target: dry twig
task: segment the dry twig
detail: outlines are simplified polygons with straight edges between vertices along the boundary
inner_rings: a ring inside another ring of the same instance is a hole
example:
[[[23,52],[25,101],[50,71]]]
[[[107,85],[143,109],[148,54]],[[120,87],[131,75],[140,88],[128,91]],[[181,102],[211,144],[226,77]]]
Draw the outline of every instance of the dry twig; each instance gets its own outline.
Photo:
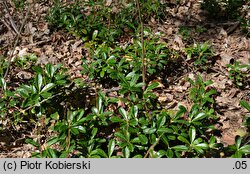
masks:
[[[31,6],[32,8],[35,3],[33,1],[33,5],[31,4],[30,3],[26,12],[25,17],[22,22],[21,27],[20,27],[17,35],[14,42],[12,49],[10,53],[10,55],[8,59],[8,62],[6,71],[4,75],[4,80],[7,76],[11,65],[11,58],[13,57],[15,49],[16,49],[18,43],[21,36],[22,31],[27,20],[30,12],[31,10]]]

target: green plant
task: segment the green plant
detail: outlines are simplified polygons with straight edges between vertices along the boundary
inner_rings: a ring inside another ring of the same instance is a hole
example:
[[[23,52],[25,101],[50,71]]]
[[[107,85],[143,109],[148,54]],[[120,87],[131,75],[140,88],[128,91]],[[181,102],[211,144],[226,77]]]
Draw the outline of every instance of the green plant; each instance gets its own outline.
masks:
[[[241,100],[240,103],[241,106],[248,110],[249,113],[250,111],[250,105],[247,101]],[[245,116],[244,119],[244,124],[243,125],[247,127],[249,130],[250,128],[250,117],[249,116]]]
[[[91,41],[92,39],[93,33],[97,31],[98,35],[97,36],[96,41],[101,42],[106,42],[112,45],[116,41],[124,34],[128,31],[134,33],[139,24],[137,17],[137,11],[136,7],[135,2],[132,1],[125,5],[122,3],[113,3],[112,2],[110,6],[106,6],[103,1],[85,1],[87,2],[79,1],[74,1],[69,5],[65,5],[59,2],[55,3],[55,4],[50,10],[50,12],[46,18],[49,23],[54,27],[61,29],[65,29],[70,32],[86,41]],[[149,17],[153,16],[157,18],[164,18],[164,5],[159,2],[154,0],[153,0],[143,2],[141,7],[142,11],[143,21],[148,21]]]
[[[30,69],[32,66],[33,65],[35,64],[37,60],[37,56],[33,54],[29,54],[31,55],[27,55],[16,58],[15,63],[16,66],[20,67],[24,70],[26,69]]]
[[[25,5],[26,5],[26,1],[24,0],[12,0],[14,4],[17,9],[24,9]]]
[[[151,101],[156,98],[152,91],[160,85],[156,82],[149,84],[143,92],[139,81],[140,75],[135,72],[132,72],[126,75],[120,74],[117,75],[118,82],[121,88],[117,92],[117,97],[112,98],[99,91],[97,101],[90,111],[79,109],[73,111],[67,107],[65,112],[52,112],[45,120],[45,128],[50,131],[52,136],[45,139],[45,143],[41,144],[39,140],[26,139],[26,142],[35,146],[39,151],[33,154],[34,157],[103,157],[107,158],[114,157],[150,157],[154,158],[165,157],[197,157],[204,156],[212,151],[219,151],[221,147],[214,137],[206,133],[207,130],[212,128],[212,122],[215,118],[211,104],[213,100],[211,96],[216,92],[206,89],[211,82],[204,82],[199,75],[196,80],[192,82],[193,87],[190,91],[190,96],[194,103],[190,111],[183,106],[179,105],[179,110],[175,113],[162,109],[156,107],[156,103]],[[55,72],[52,65],[47,65],[46,72],[41,71],[37,68],[38,73],[34,79],[33,88],[40,92],[33,95],[40,95],[40,105],[42,106],[43,96],[41,95],[46,87],[46,83],[51,84],[56,84],[51,75],[48,77],[49,72]],[[116,105],[117,101],[122,101],[124,104],[115,108],[111,112],[110,107]],[[20,95],[27,96],[22,87],[17,90]],[[47,91],[52,92],[56,85]],[[106,141],[109,136],[110,142]],[[54,73],[54,77],[58,73]],[[33,103],[34,106],[38,105]]]
[[[190,59],[195,59],[194,64],[196,66],[201,65],[205,65],[207,61],[208,58],[213,55],[213,53],[209,44],[205,42],[205,43],[200,44],[196,44],[192,47],[186,48],[185,51],[187,54],[187,58]],[[204,66],[203,68],[205,68]]]
[[[208,17],[212,19],[220,20],[235,19],[239,16],[241,7],[246,3],[244,0],[205,0],[202,4],[202,8],[206,10],[208,13]]]
[[[246,36],[249,37],[250,35],[250,19],[249,18],[247,19],[242,18],[240,19],[242,30],[245,34],[246,32]]]
[[[191,29],[187,27],[183,26],[182,25],[179,29],[178,33],[181,35],[182,35],[183,40],[188,40],[190,38],[191,34]]]
[[[207,30],[208,29],[202,26],[198,25],[196,27],[196,32],[201,33],[199,34],[206,32]]]
[[[190,98],[201,107],[208,105],[210,103],[214,103],[214,98],[213,100],[212,95],[216,94],[216,90],[214,89],[209,89],[209,87],[207,87],[213,83],[211,80],[207,81],[204,82],[201,76],[199,74],[195,80],[196,81],[194,81],[190,79],[189,78],[189,82],[194,86],[190,89],[189,95],[190,93]]]
[[[99,82],[103,83],[104,80],[107,85],[107,81],[111,81],[111,84],[116,84],[118,79],[118,74],[127,74],[132,71],[136,73],[141,74],[141,67],[142,61],[140,58],[141,54],[141,42],[135,39],[133,44],[127,46],[123,48],[119,47],[112,48],[105,44],[102,44],[96,47],[94,52],[90,46],[91,56],[91,62],[85,60],[88,58],[84,58],[83,69],[82,73],[87,74],[90,79],[94,79]],[[157,73],[163,70],[168,61],[168,56],[170,52],[166,47],[166,43],[160,41],[159,36],[155,34],[150,33],[150,31],[144,31],[149,40],[145,40],[145,46],[146,54],[145,52],[147,71],[147,76],[152,76]]]
[[[58,65],[47,64],[44,68],[34,65],[36,57],[32,55],[17,58],[15,64],[23,69],[33,70],[34,75],[30,80],[22,82],[18,87],[12,87],[10,82],[0,77],[0,86],[2,90],[0,94],[0,114],[2,120],[7,120],[13,125],[24,124],[38,134],[36,138],[27,138],[25,142],[31,144],[36,148],[36,152],[32,153],[32,157],[55,158],[61,157],[100,158],[139,158],[210,157],[220,157],[220,151],[225,151],[227,156],[238,157],[246,157],[249,153],[249,146],[242,138],[237,136],[235,145],[227,147],[217,142],[214,132],[217,131],[214,124],[217,120],[214,101],[216,90],[210,86],[213,81],[204,81],[199,74],[194,80],[188,79],[192,86],[189,90],[189,108],[180,104],[176,110],[165,109],[164,105],[159,102],[155,90],[162,85],[154,79],[164,72],[172,54],[167,47],[167,43],[161,40],[161,33],[153,33],[147,28],[142,27],[151,18],[160,19],[164,17],[163,5],[158,1],[153,0],[137,2],[137,10],[134,1],[127,2],[127,7],[121,3],[105,6],[103,1],[73,1],[68,4],[58,0],[50,12],[47,18],[50,24],[66,30],[85,40],[84,46],[88,49],[88,57],[84,57],[83,71],[94,84],[90,85],[88,79],[85,83],[85,78],[70,80],[65,69]],[[194,64],[205,66],[208,58],[213,54],[208,43],[204,43],[185,49],[189,58],[195,58]],[[133,38],[130,43],[117,46],[116,42],[122,34]],[[189,37],[191,30],[181,27],[180,32],[184,37]],[[142,58],[144,58],[147,79],[143,81]],[[244,101],[239,103],[250,111],[250,105]],[[0,70],[1,76],[5,69],[3,59]],[[141,13],[141,20],[138,19],[138,9]],[[202,28],[196,27],[198,31],[203,32]],[[113,10],[116,4],[118,11]],[[45,132],[45,137],[39,136]],[[139,24],[141,30],[138,35]],[[25,124],[26,120],[30,124]]]
[[[8,65],[8,61],[6,61],[6,58],[4,56],[0,55],[0,77],[4,77],[4,74],[6,70]]]
[[[241,64],[240,62],[236,61],[232,64],[228,64],[226,65],[229,70],[229,78],[239,87],[243,87],[244,85],[245,78],[248,73],[250,70],[250,65],[246,64]]]
[[[226,148],[226,151],[229,152],[233,153],[231,157],[236,158],[241,158],[245,156],[250,154],[250,145],[248,144],[244,144],[242,143],[242,139],[238,134],[235,138],[235,145],[231,145]]]
[[[63,97],[63,91],[67,91],[66,85],[69,84],[68,77],[61,68],[60,70],[60,65],[56,66],[50,65],[52,64],[47,64],[44,69],[34,66],[31,68],[36,70],[35,76],[29,80],[19,84],[19,87],[13,87],[11,82],[6,82],[2,76],[0,79],[0,86],[2,90],[0,92],[1,97],[0,100],[0,112],[1,120],[8,120],[9,124],[14,127],[18,124],[22,123],[27,120],[31,122],[31,124],[35,123],[37,125],[44,126],[41,121],[45,114],[50,114],[58,105],[51,100],[59,96]]]

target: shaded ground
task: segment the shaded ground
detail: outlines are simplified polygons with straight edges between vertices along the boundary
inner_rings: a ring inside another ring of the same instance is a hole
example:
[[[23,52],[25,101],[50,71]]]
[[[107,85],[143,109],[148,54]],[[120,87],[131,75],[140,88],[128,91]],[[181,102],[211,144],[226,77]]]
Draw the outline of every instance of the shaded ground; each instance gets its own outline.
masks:
[[[188,98],[188,90],[191,84],[184,79],[188,77],[192,79],[198,73],[199,69],[196,69],[189,63],[183,50],[191,43],[197,43],[206,41],[210,43],[214,51],[214,55],[211,59],[213,66],[207,71],[202,71],[202,77],[206,80],[213,80],[213,87],[217,90],[218,94],[215,99],[216,103],[217,114],[220,118],[216,126],[222,133],[217,137],[219,141],[227,145],[234,144],[234,137],[237,135],[249,135],[249,132],[242,126],[243,116],[246,115],[250,116],[248,112],[239,105],[239,101],[243,99],[250,102],[250,85],[249,81],[244,89],[238,89],[228,77],[229,75],[226,65],[234,61],[239,61],[246,64],[250,62],[250,40],[241,32],[241,28],[235,21],[222,23],[208,21],[204,16],[204,12],[200,9],[200,2],[193,0],[183,0],[178,5],[174,3],[166,9],[166,14],[167,20],[159,23],[152,19],[149,24],[155,32],[162,31],[165,35],[162,39],[166,40],[169,44],[169,48],[181,53],[179,58],[166,68],[166,79],[162,79],[163,86],[162,89],[156,91],[159,101],[164,104],[164,108],[177,110],[177,104],[181,104],[188,108],[192,106]],[[31,11],[31,15],[27,20],[24,30],[21,36],[21,40],[16,47],[14,56],[22,56],[33,52],[38,58],[38,64],[44,65],[50,62],[54,64],[62,63],[66,67],[70,69],[70,74],[72,79],[79,78],[84,78],[80,72],[82,69],[82,55],[87,54],[82,41],[62,31],[52,31],[47,22],[43,18],[48,11],[50,4],[41,2],[36,4]],[[0,157],[31,157],[31,152],[35,149],[30,145],[24,144],[25,137],[35,137],[36,130],[26,130],[21,126],[12,131],[2,131],[0,137]],[[0,32],[1,36],[0,41],[1,45],[0,50],[0,55],[8,56],[11,50],[11,46],[15,40],[14,30],[5,26],[2,20],[0,23]],[[18,81],[16,82],[31,78],[32,74],[27,70],[22,70],[12,66],[8,75],[7,80],[14,77]],[[20,12],[18,13],[11,7],[10,11],[18,27],[21,25],[21,19],[25,15]],[[187,27],[190,33],[186,38],[179,32],[182,27]],[[197,27],[204,29],[204,31],[198,32]],[[5,14],[1,14],[4,19],[8,19]],[[3,6],[0,6],[0,11],[4,12]],[[7,126],[12,130],[11,126]],[[0,124],[5,125],[5,123]]]

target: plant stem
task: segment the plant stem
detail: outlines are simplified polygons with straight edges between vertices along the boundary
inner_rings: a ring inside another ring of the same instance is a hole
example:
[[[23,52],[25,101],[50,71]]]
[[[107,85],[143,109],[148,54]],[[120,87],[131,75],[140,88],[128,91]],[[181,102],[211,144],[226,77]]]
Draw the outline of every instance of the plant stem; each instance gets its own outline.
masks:
[[[144,158],[148,158],[147,157],[152,149],[153,151],[154,149],[154,148],[159,142],[161,138],[164,134],[163,132],[155,142],[156,143],[152,144],[146,153],[144,157]]]
[[[137,7],[139,19],[141,27],[140,26],[141,31],[140,32],[141,38],[142,54],[141,58],[142,60],[142,76],[143,84],[142,88],[144,92],[145,90],[146,74],[146,69],[145,54],[144,39],[143,34],[144,36],[144,25],[141,17],[140,6],[139,0],[136,0]]]

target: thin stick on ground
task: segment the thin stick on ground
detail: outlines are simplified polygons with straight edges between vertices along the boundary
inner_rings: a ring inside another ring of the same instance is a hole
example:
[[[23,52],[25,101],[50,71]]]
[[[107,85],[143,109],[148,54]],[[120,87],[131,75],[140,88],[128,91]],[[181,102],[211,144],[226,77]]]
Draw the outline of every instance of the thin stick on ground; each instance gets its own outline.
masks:
[[[28,18],[29,14],[30,13],[32,4],[29,4],[28,8],[26,12],[25,17],[22,22],[21,27],[20,27],[17,35],[14,42],[10,55],[9,55],[7,67],[6,71],[4,75],[4,80],[7,76],[11,65],[11,60],[13,56],[18,43],[21,36],[21,33]],[[33,4],[34,6],[34,1]]]
[[[18,30],[18,28],[15,23],[10,13],[7,5],[5,1],[1,1],[1,2],[3,5],[3,6],[5,9],[7,13],[9,20],[14,31],[19,35],[20,33]]]

